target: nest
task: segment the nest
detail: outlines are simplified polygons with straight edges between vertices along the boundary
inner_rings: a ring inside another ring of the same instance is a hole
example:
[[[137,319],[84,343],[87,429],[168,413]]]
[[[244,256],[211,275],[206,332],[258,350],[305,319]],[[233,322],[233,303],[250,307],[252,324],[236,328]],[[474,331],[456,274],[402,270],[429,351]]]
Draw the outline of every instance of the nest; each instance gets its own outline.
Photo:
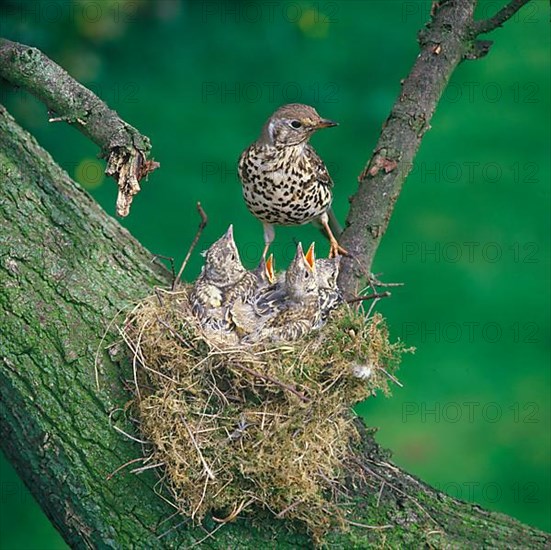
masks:
[[[368,320],[360,313],[345,305],[336,310],[323,328],[292,344],[223,345],[204,331],[190,310],[187,288],[178,292],[161,291],[139,303],[126,320],[122,334],[133,356],[135,387],[134,405],[138,408],[143,436],[152,443],[153,461],[164,464],[163,482],[170,490],[175,504],[182,514],[199,523],[208,514],[223,522],[260,509],[273,513],[276,517],[297,520],[318,540],[327,530],[346,527],[346,513],[333,497],[344,480],[346,462],[354,442],[359,438],[351,407],[379,390],[388,393],[388,386],[404,349],[400,342],[391,345],[383,318],[377,313]]]

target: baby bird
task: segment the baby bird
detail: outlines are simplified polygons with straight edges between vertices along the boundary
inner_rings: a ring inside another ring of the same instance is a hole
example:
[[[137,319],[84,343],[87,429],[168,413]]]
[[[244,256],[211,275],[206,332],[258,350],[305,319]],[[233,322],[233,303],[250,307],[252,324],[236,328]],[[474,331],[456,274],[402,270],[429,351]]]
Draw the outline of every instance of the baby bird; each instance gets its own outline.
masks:
[[[341,256],[337,256],[333,258],[316,260],[316,265],[317,279],[319,290],[320,318],[320,324],[314,328],[319,328],[327,322],[330,312],[340,305],[344,300],[342,293],[337,284],[339,272]]]
[[[241,337],[254,331],[258,326],[259,317],[254,308],[255,299],[277,282],[274,270],[274,261],[272,253],[266,261],[263,257],[259,265],[254,271],[249,273],[254,276],[247,289],[240,294],[230,305],[230,316],[237,334]]]
[[[319,324],[321,315],[319,303],[319,296],[314,253],[312,246],[305,255],[299,242],[295,257],[290,265],[282,282],[267,288],[254,303],[254,311],[257,317],[257,324],[258,328],[245,339],[249,342],[264,339],[275,341],[290,341],[298,339]]]
[[[230,306],[239,301],[245,303],[249,303],[258,292],[261,289],[275,282],[275,275],[273,269],[273,254],[268,259],[262,258],[257,268],[252,271],[246,271],[239,281],[232,286],[226,293],[225,298],[226,304]]]
[[[226,233],[212,245],[205,253],[205,263],[201,273],[195,283],[190,296],[192,311],[203,323],[211,328],[229,328],[229,322],[227,309],[228,299],[233,287],[240,282],[247,272],[240,260],[238,251],[233,236],[233,228],[231,224]]]

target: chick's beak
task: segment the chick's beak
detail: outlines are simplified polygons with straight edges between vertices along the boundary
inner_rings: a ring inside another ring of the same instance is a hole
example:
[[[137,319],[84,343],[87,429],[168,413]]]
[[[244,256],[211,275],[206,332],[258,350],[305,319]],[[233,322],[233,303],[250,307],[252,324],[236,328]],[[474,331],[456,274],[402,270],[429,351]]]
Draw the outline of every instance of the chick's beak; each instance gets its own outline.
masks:
[[[266,271],[269,282],[272,284],[275,282],[274,263],[273,254],[270,254],[270,255],[266,261]]]
[[[315,269],[315,258],[314,249],[315,243],[313,242],[310,246],[308,250],[305,255],[305,259],[308,265],[313,272]]]

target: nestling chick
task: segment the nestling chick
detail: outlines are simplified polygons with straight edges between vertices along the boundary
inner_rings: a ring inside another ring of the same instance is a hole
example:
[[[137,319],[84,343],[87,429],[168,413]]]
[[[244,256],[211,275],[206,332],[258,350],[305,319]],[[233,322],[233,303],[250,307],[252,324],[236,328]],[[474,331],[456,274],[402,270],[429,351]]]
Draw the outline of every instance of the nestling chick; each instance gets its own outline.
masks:
[[[320,317],[320,325],[314,328],[319,328],[327,322],[330,312],[340,305],[344,300],[342,293],[338,286],[337,281],[338,280],[341,256],[337,256],[333,258],[316,260],[317,281],[319,289]]]
[[[253,307],[256,317],[257,329],[247,337],[245,341],[253,341],[264,339],[275,341],[290,341],[295,340],[304,335],[319,323],[320,316],[319,297],[313,246],[311,246],[307,254],[303,253],[302,247],[299,243],[295,257],[289,267],[282,283],[273,285],[260,295],[255,302]]]
[[[245,303],[249,303],[260,290],[275,282],[275,275],[273,269],[273,254],[266,260],[262,258],[257,268],[252,271],[246,271],[239,281],[229,288],[225,294],[225,302],[228,307],[239,301]]]
[[[243,292],[230,306],[229,313],[234,329],[240,337],[249,334],[257,329],[259,321],[262,315],[257,312],[254,304],[259,295],[274,284],[276,279],[274,270],[273,255],[269,256],[268,260],[261,259],[259,266],[251,273],[255,276],[254,287],[250,287],[247,292]]]
[[[201,320],[204,325],[209,325],[213,328],[228,328],[227,299],[227,294],[247,273],[240,260],[238,251],[233,236],[233,227],[231,224],[226,233],[205,252],[205,263],[201,273],[195,283],[190,296],[192,311]]]

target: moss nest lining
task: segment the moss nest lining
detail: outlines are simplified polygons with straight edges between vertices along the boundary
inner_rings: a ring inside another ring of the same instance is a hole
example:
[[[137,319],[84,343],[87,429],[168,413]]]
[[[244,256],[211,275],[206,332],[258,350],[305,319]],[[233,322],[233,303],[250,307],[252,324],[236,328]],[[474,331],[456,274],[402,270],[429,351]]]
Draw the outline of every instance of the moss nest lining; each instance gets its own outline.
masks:
[[[322,328],[291,344],[228,345],[205,332],[192,314],[188,298],[189,287],[177,292],[161,291],[139,303],[124,321],[123,336],[130,350],[135,371],[135,405],[138,409],[143,436],[152,443],[152,461],[164,464],[163,482],[170,490],[175,504],[182,514],[198,522],[208,514],[223,522],[260,508],[272,512],[276,517],[298,520],[318,539],[331,528],[346,528],[346,510],[338,505],[334,495],[343,482],[352,444],[359,438],[351,407],[380,390],[386,394],[404,348],[400,342],[390,343],[382,315],[376,313],[369,319],[345,304],[333,312],[330,321]]]

